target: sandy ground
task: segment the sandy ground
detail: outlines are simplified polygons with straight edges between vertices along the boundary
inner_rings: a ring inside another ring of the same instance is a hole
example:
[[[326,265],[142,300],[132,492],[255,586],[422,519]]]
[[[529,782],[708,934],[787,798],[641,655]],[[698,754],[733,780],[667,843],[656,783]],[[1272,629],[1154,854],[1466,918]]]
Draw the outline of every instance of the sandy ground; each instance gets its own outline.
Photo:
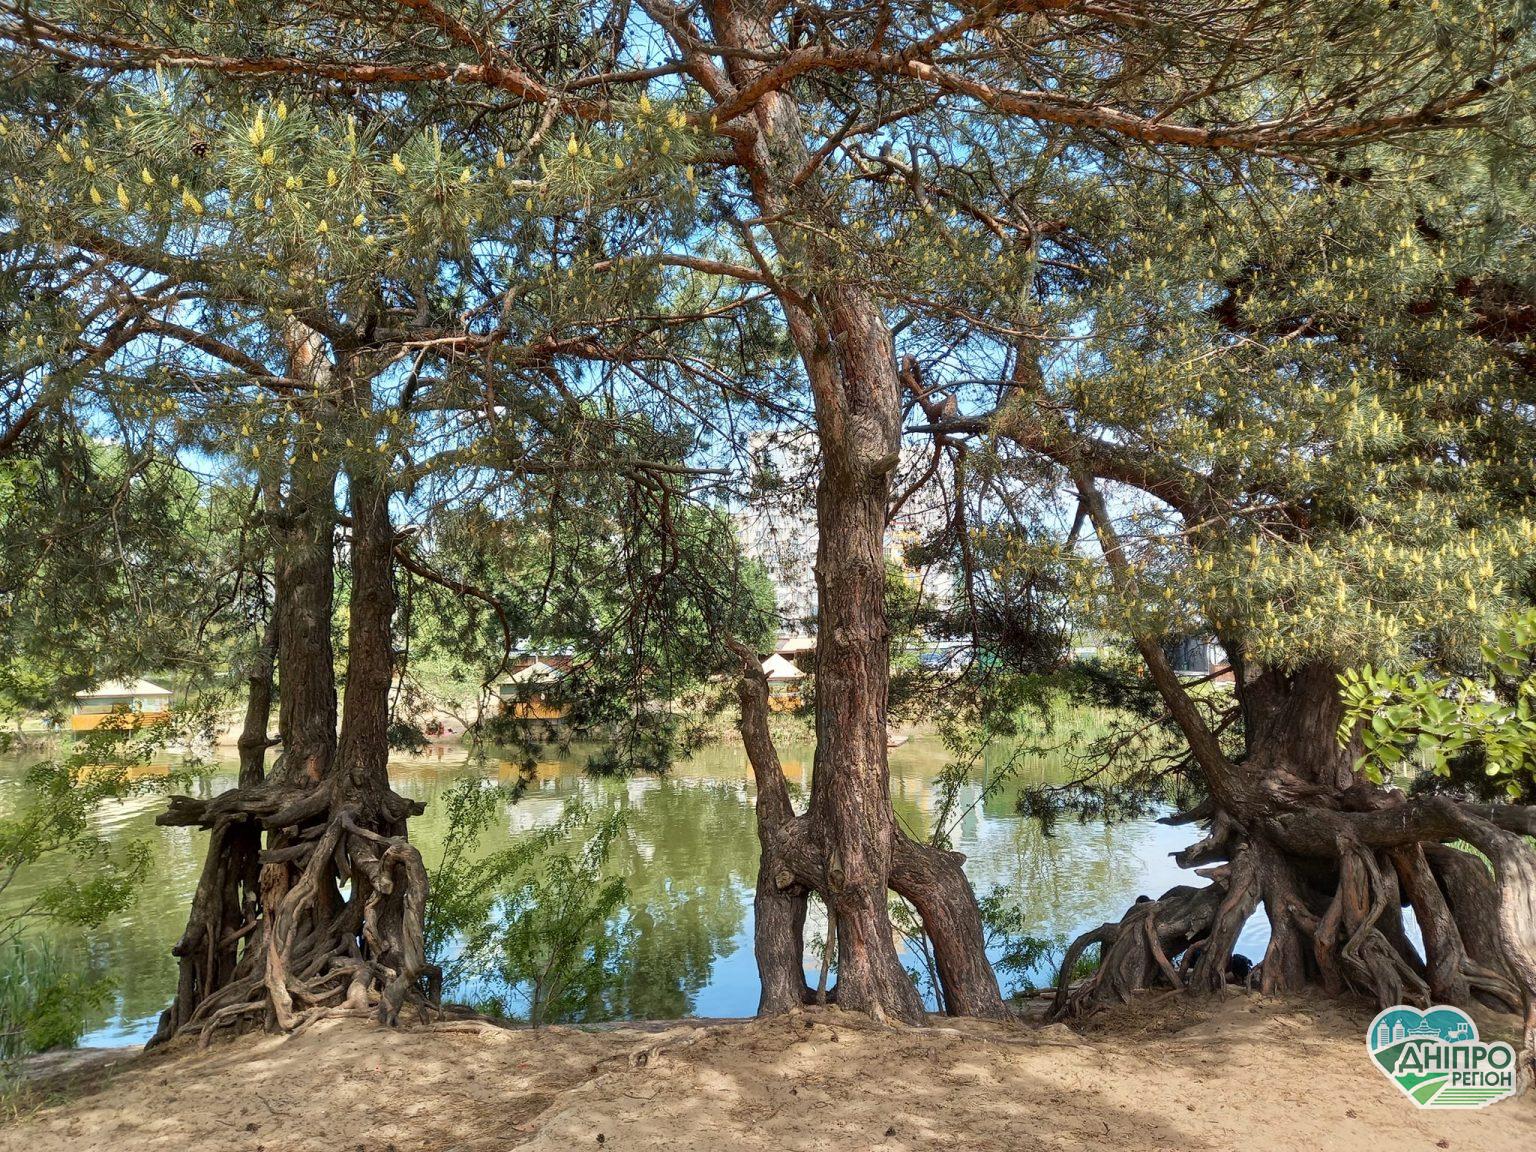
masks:
[[[510,1030],[466,1022],[392,1031],[352,1019],[326,1019],[291,1037],[263,1036],[145,1056],[93,1056],[77,1066],[74,1080],[52,1084],[55,1096],[0,1129],[0,1148],[41,1152],[90,1149],[244,1152],[482,1152],[493,1149],[881,1150],[1180,1149],[1255,1152],[1307,1149],[1463,1149],[1469,1152],[1536,1149],[1536,1100],[1529,1096],[1472,1112],[1423,1112],[1411,1105],[1368,1061],[1363,1040],[1368,1008],[1307,1007],[1233,993],[1220,1005],[1196,1005],[1175,996],[1100,1017],[1085,1030],[940,1022],[924,1030],[882,1030],[831,1009],[768,1022],[678,1023],[656,1028]],[[1481,1021],[1485,1039],[1501,1030]]]

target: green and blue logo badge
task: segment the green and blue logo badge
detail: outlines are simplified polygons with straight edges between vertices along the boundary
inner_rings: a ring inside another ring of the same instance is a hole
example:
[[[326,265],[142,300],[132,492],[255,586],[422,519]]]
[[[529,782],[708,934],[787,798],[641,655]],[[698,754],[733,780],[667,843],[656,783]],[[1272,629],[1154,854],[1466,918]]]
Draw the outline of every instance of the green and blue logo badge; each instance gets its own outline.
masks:
[[[1375,1017],[1367,1034],[1367,1047],[1375,1064],[1420,1108],[1480,1108],[1516,1093],[1516,1052],[1507,1042],[1480,1042],[1475,1022],[1462,1010],[1451,1006],[1435,1005],[1422,1012],[1406,1005],[1385,1009]]]

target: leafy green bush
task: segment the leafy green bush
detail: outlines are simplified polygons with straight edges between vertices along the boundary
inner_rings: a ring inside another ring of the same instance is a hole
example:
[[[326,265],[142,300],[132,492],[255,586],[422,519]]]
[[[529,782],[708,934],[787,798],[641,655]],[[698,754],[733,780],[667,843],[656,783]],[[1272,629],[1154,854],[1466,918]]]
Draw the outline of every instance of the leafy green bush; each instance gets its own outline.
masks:
[[[496,1015],[518,1017],[532,1024],[603,1019],[610,1015],[605,994],[624,964],[629,934],[608,927],[627,897],[624,880],[604,875],[612,847],[626,827],[622,812],[599,819],[580,797],[568,801],[559,820],[505,849],[476,857],[476,847],[498,812],[508,789],[474,778],[457,784],[445,798],[450,827],[441,862],[433,875],[427,918],[428,956],[443,966],[448,994],[470,993],[477,1007]]]
[[[1519,613],[1498,629],[1482,648],[1484,667],[1480,676],[1444,677],[1423,666],[1397,672],[1368,666],[1346,672],[1340,678],[1344,715],[1339,731],[1341,742],[1347,743],[1358,729],[1364,752],[1355,765],[1377,784],[1415,762],[1439,777],[1449,777],[1458,758],[1477,756],[1488,779],[1502,786],[1510,800],[1521,799],[1536,777],[1536,608]]]
[[[163,785],[163,780],[134,780],[131,770],[142,753],[130,748],[129,740],[116,741],[103,737],[85,743],[63,760],[41,762],[29,768],[24,779],[26,798],[18,814],[0,820],[0,902],[29,866],[57,853],[73,857],[76,865],[30,895],[24,903],[7,905],[0,915],[0,945],[8,945],[39,920],[92,928],[129,905],[150,864],[149,846],[141,840],[115,846],[92,828],[91,818],[103,803]]]
[[[1053,967],[1063,950],[1065,941],[1061,938],[1037,936],[1028,931],[1029,921],[1023,910],[1003,887],[995,887],[978,901],[989,951],[1005,997],[1016,998],[1029,996],[1039,988],[1034,977],[1044,968]]]
[[[74,1045],[84,1029],[86,1014],[107,999],[109,987],[80,971],[57,945],[46,939],[16,939],[0,953],[0,1062],[9,1062],[27,1053]]]

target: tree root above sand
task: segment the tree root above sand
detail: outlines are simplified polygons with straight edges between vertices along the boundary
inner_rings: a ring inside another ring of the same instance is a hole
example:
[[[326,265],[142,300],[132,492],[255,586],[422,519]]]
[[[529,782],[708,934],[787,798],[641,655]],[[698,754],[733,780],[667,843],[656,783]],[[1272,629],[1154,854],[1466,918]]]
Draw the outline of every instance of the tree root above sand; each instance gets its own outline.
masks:
[[[177,997],[161,1018],[152,1044],[192,1030],[205,1041],[221,1028],[239,1029],[260,1023],[291,1031],[327,1008],[364,1009],[392,1025],[409,1002],[424,1008],[438,999],[440,976],[425,962],[423,921],[428,878],[419,852],[403,835],[404,820],[422,807],[391,792],[377,804],[332,801],[329,787],[299,790],[262,784],[231,790],[208,802],[178,796],[158,823],[208,827],[209,849],[185,934],[173,950],[180,963]],[[264,832],[268,849],[257,849]]]
[[[1181,855],[1181,862],[1224,861],[1198,870],[1211,881],[1203,887],[1178,886],[1155,900],[1139,900],[1120,919],[1079,935],[1066,951],[1052,1007],[1052,1017],[1080,1016],[1148,989],[1215,991],[1224,988],[1240,929],[1261,902],[1272,930],[1268,949],[1248,980],[1266,993],[1297,993],[1309,989],[1363,995],[1382,1008],[1401,1003],[1472,1005],[1521,1014],[1526,1024],[1526,1068],[1536,1067],[1536,1019],[1531,994],[1536,985],[1536,854],[1520,835],[1529,812],[1458,803],[1439,796],[1413,802],[1386,797],[1360,814],[1333,808],[1296,811],[1243,825],[1215,811],[1206,816],[1212,833]],[[1099,968],[1076,986],[1071,979],[1082,955],[1097,946]],[[1405,933],[1402,908],[1412,907],[1424,941],[1422,956]],[[1485,859],[1441,842],[1456,839],[1473,844]]]

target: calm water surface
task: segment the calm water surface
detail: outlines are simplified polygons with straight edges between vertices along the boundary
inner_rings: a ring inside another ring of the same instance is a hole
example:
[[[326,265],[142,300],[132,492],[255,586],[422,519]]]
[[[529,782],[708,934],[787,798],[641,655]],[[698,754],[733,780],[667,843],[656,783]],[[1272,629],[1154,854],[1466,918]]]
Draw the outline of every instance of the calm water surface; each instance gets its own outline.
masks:
[[[557,820],[567,799],[579,794],[597,811],[625,810],[627,830],[610,866],[628,882],[629,900],[620,914],[633,941],[633,955],[613,999],[620,1015],[642,1019],[752,1015],[759,996],[752,950],[752,903],[757,855],[749,774],[741,748],[719,745],[677,765],[665,776],[621,780],[592,778],[583,771],[590,749],[542,763],[520,802],[506,805],[483,847],[490,851]],[[965,811],[953,838],[978,892],[1002,886],[1022,908],[1035,936],[1069,935],[1120,915],[1139,893],[1156,894],[1190,879],[1168,856],[1198,836],[1192,828],[1169,828],[1148,820],[1111,826],[1063,820],[1050,838],[1014,808],[1021,784],[1065,778],[1068,765],[1041,762],[982,803],[984,768],[967,787],[955,811]],[[164,798],[148,795],[101,811],[100,830],[113,839],[145,838],[153,847],[154,873],[132,909],[91,935],[68,941],[92,970],[112,976],[115,998],[90,1020],[83,1045],[121,1045],[146,1040],[175,987],[175,965],[169,951],[182,929],[203,857],[206,832],[154,826]],[[430,869],[439,860],[446,826],[439,795],[466,774],[515,782],[517,769],[494,759],[472,762],[463,749],[448,748],[391,762],[395,789],[428,805],[410,827]],[[929,835],[939,799],[934,781],[946,758],[938,741],[918,739],[891,751],[892,797],[899,820],[919,840]],[[0,757],[0,811],[12,811],[21,796],[22,761]],[[811,748],[784,748],[784,771],[799,802],[808,784]],[[1239,949],[1257,960],[1268,929],[1259,915],[1248,926]],[[198,790],[212,795],[235,784],[234,764],[219,764]],[[7,899],[18,899],[47,876],[22,876]]]

